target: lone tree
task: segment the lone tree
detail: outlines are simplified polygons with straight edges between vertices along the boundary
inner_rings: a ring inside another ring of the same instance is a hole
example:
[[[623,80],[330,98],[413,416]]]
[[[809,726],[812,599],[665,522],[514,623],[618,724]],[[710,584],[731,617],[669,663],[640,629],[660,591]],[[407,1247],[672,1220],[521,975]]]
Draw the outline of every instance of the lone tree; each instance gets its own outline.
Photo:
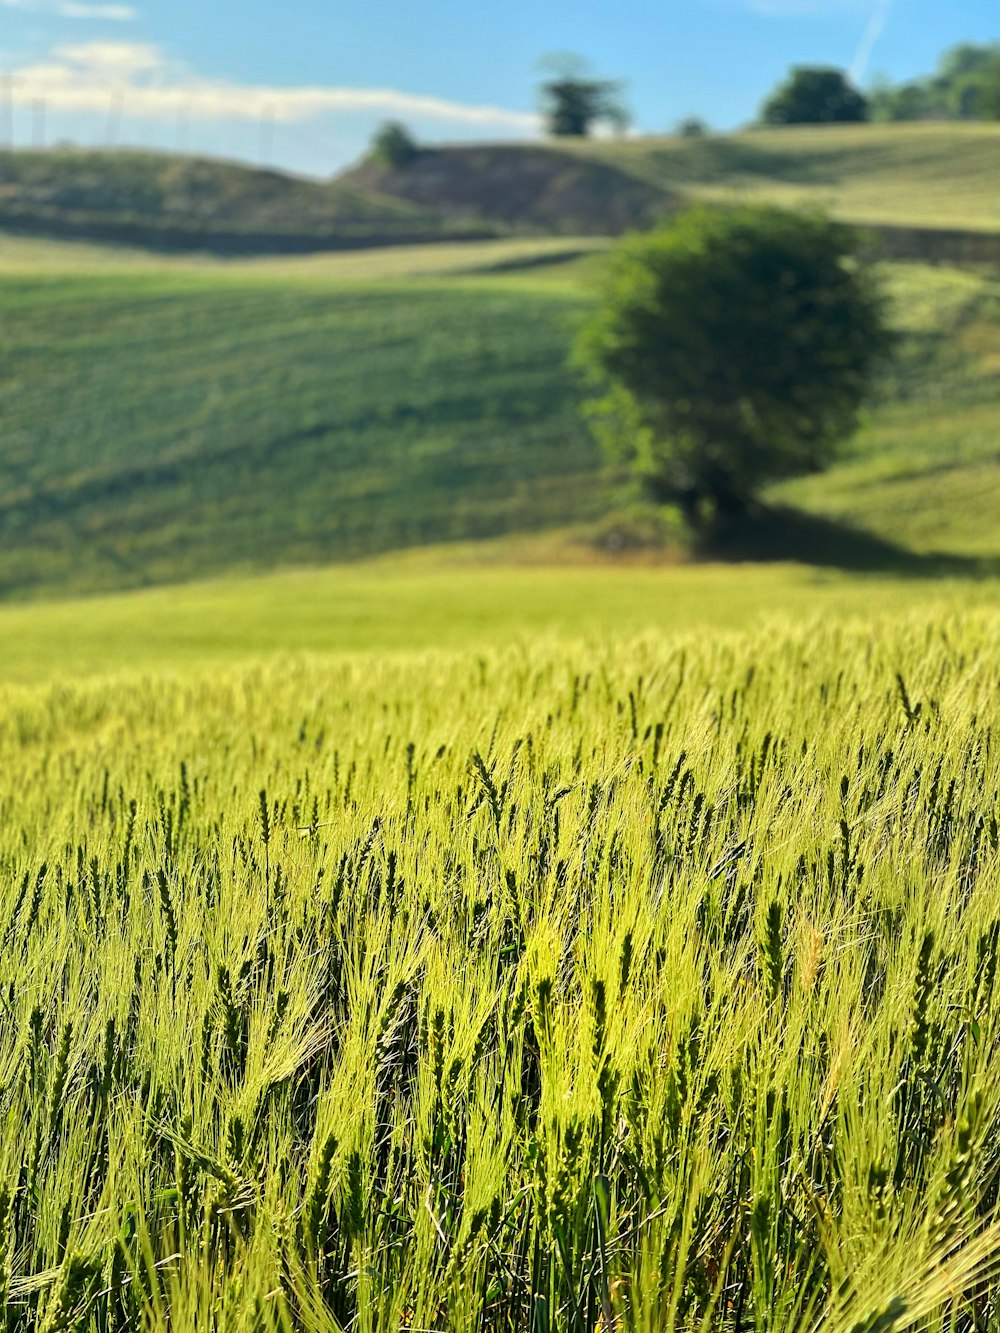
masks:
[[[589,75],[585,62],[574,56],[558,55],[546,59],[542,64],[552,72],[552,77],[540,86],[540,96],[543,114],[550,134],[557,137],[586,137],[602,122],[618,132],[625,131],[629,122],[629,114],[623,99],[623,84],[618,81],[596,79]]]
[[[373,137],[369,152],[370,157],[381,164],[393,168],[402,168],[416,159],[420,153],[420,149],[407,128],[400,122],[390,121],[381,125]]]
[[[706,137],[710,132],[709,127],[705,121],[697,116],[689,116],[682,119],[678,124],[676,130],[678,137],[686,139],[698,139]]]
[[[577,354],[603,395],[589,405],[601,441],[639,476],[654,499],[679,505],[692,526],[745,512],[762,486],[777,479],[819,470],[830,463],[838,444],[853,431],[879,359],[889,348],[882,296],[870,267],[859,254],[857,234],[824,216],[796,214],[765,205],[734,208],[703,208],[686,213],[662,230],[624,240],[611,262],[603,302],[582,331]]]
[[[764,104],[761,115],[763,122],[772,125],[811,124],[866,121],[870,117],[867,99],[849,81],[841,71],[828,68],[796,67],[791,70],[787,79]]]

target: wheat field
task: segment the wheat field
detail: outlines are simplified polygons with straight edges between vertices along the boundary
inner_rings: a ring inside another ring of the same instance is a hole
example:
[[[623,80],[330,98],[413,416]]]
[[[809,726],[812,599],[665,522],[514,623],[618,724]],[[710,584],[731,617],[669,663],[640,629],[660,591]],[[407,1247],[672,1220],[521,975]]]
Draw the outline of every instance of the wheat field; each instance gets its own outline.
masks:
[[[401,655],[299,656],[208,672],[0,688],[0,1283],[5,1331],[232,1330],[860,1330],[1000,1328],[996,1297],[1000,1007],[994,987],[1000,943],[998,616],[976,609],[944,616],[920,611],[739,633],[649,634],[620,644],[546,643]]]

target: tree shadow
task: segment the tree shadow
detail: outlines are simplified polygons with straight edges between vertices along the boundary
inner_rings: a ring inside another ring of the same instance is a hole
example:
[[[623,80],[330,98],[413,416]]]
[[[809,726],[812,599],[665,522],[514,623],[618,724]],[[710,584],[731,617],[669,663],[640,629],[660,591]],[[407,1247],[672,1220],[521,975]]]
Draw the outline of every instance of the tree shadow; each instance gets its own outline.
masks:
[[[859,573],[888,573],[904,577],[977,579],[1000,576],[1000,556],[966,556],[944,552],[917,553],[870,532],[838,520],[811,514],[786,506],[762,506],[749,514],[719,523],[696,539],[695,550],[701,558],[737,562],[792,562]]]

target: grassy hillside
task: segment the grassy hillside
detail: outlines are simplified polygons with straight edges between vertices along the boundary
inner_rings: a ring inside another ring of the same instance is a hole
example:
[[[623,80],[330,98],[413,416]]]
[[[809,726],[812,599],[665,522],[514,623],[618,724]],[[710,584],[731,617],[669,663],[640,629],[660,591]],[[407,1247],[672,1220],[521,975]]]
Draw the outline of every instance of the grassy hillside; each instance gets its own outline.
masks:
[[[584,242],[504,243],[224,265],[97,255],[92,264],[33,243],[0,246],[0,589],[5,596],[93,590],[364,556],[397,548],[586,524],[618,502],[601,481],[599,456],[578,414],[580,389],[565,360],[572,331],[585,307],[597,257],[576,258]],[[951,559],[954,572],[980,573],[1000,556],[999,474],[992,427],[1000,350],[1000,293],[994,280],[941,270],[895,268],[891,276],[902,342],[899,366],[861,435],[832,473],[782,488],[770,498],[805,511],[805,526],[770,534],[771,551],[756,533],[743,552],[882,568],[935,553]]]
[[[353,188],[400,199],[410,205],[436,211],[456,224],[491,224],[536,232],[599,235],[618,234],[630,228],[651,226],[680,201],[677,195],[657,179],[646,180],[628,168],[623,171],[615,153],[601,155],[568,151],[560,144],[455,147],[425,150],[404,168],[394,168],[368,161],[342,176],[340,182]]]
[[[966,555],[972,569],[978,556],[994,563],[1000,555],[1000,450],[997,437],[997,372],[1000,367],[1000,280],[912,267],[895,268],[892,282],[903,349],[897,369],[884,386],[881,401],[831,472],[785,484],[773,495],[817,515],[847,522],[887,537],[910,552]]]
[[[81,239],[171,250],[201,250],[234,253],[295,252],[442,239],[482,229],[446,222],[434,211],[342,183],[326,183],[225,162],[151,152],[54,149],[49,151],[0,151],[0,231]]]
[[[755,197],[791,205],[820,205],[849,220],[862,223],[1000,230],[1000,125],[984,123],[902,124],[773,128],[698,139],[650,138],[586,145],[582,150],[588,157],[614,163],[617,168],[667,192],[710,198]]]
[[[577,143],[567,140],[543,149],[506,144],[472,149],[459,147],[429,152],[404,169],[394,171],[368,164],[343,176],[343,183],[392,195],[412,205],[430,207],[456,221],[529,226],[542,230],[616,233],[628,227],[642,227],[685,202],[700,199],[760,198],[794,206],[821,206],[852,222],[891,226],[1000,232],[1000,125],[951,123],[772,128],[692,139],[645,137]]]
[[[168,250],[200,250],[231,254],[297,252],[517,233],[600,236],[649,225],[691,199],[764,198],[787,204],[821,205],[852,221],[897,227],[1000,233],[1000,127],[988,124],[948,123],[769,129],[695,139],[645,137],[612,141],[460,146],[424,150],[410,166],[395,170],[366,161],[330,183],[222,162],[155,153],[70,150],[0,152],[0,231],[109,242]],[[941,242],[943,259],[958,257],[958,246]]]
[[[566,350],[580,303],[572,287],[534,277],[415,279],[404,282],[345,280],[308,264],[298,275],[285,269],[151,268],[124,266],[56,277],[15,268],[0,283],[0,315],[4,352],[0,380],[0,532],[3,592],[100,587],[189,578],[222,569],[360,556],[389,548],[563,523],[595,511],[597,454],[576,413],[576,384],[566,364]],[[519,250],[453,256],[454,263],[517,263]]]
[[[906,1327],[1000,1333],[1000,1097],[998,661],[1000,569],[1000,279],[941,269],[887,267],[900,353],[862,430],[830,474],[777,487],[729,553],[781,556],[773,562],[654,564],[666,551],[597,555],[593,535],[643,516],[612,514],[565,351],[601,263],[601,243],[568,237],[225,263],[12,239],[0,242],[0,1062],[0,1325],[5,1333],[330,1333],[414,1329],[482,1333],[747,1333],[900,1333]],[[379,559],[275,571],[274,567],[385,552]]]
[[[601,245],[571,238],[223,264],[14,240],[0,244],[0,594],[63,596],[0,606],[0,1104],[0,1301],[10,1333],[117,1333],[210,1327],[221,1333],[415,1328],[497,1333],[546,1328],[842,1333],[961,1322],[996,1333],[999,991],[996,659],[1000,633],[999,279],[939,269],[888,269],[901,355],[863,429],[832,473],[775,489],[766,524],[730,553],[782,556],[781,564],[616,565],[583,542],[609,503],[565,353],[601,262]],[[385,551],[380,561],[274,571]]]

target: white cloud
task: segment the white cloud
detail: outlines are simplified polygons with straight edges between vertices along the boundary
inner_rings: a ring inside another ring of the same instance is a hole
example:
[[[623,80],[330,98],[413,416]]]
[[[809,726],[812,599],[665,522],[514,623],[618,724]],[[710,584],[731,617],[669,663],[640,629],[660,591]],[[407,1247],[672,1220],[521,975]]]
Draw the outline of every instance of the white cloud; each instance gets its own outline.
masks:
[[[535,115],[487,105],[473,105],[385,88],[358,88],[325,86],[289,87],[247,84],[204,78],[185,65],[169,61],[158,47],[140,42],[95,42],[57,46],[45,61],[12,69],[14,100],[22,105],[42,101],[53,111],[76,112],[107,111],[111,99],[118,99],[128,113],[153,118],[171,118],[181,113],[193,120],[255,120],[264,115],[288,124],[326,113],[368,112],[525,132],[538,128]]]
[[[121,22],[132,22],[137,16],[137,12],[132,5],[120,3],[93,3],[89,0],[52,0],[48,3],[43,0],[0,0],[0,7],[38,14],[50,13],[60,17],[78,20],[87,20]]]
[[[85,3],[80,0],[65,0],[54,7],[54,12],[62,17],[77,19],[122,22],[129,22],[136,19],[138,13],[132,6],[124,4]]]

